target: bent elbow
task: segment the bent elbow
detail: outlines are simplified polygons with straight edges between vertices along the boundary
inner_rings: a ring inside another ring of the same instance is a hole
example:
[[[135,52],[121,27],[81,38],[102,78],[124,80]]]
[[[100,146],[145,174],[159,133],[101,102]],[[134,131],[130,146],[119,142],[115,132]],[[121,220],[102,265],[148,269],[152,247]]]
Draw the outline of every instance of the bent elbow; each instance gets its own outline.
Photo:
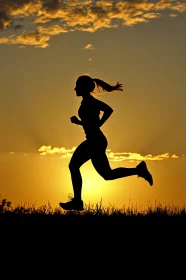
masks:
[[[112,114],[114,110],[111,108],[110,108],[109,112],[110,110],[110,114]]]
[[[107,112],[105,112],[108,117],[110,117],[113,112],[113,109],[111,107],[108,111],[107,109]]]
[[[105,111],[104,109],[104,114],[108,115],[109,116],[113,113],[113,109],[111,107],[107,107]]]

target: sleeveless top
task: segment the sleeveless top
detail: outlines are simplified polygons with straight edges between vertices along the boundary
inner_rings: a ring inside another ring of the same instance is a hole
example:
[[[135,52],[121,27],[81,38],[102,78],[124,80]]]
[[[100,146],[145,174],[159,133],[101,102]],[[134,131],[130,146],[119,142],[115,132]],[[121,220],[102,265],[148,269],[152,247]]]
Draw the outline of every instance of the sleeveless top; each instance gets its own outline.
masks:
[[[81,104],[78,111],[78,114],[82,122],[84,131],[87,137],[90,137],[95,135],[96,134],[101,132],[100,128],[99,127],[99,123],[100,119],[99,114],[100,116],[100,111],[96,104],[96,99],[93,97],[91,96],[86,99],[82,100]]]

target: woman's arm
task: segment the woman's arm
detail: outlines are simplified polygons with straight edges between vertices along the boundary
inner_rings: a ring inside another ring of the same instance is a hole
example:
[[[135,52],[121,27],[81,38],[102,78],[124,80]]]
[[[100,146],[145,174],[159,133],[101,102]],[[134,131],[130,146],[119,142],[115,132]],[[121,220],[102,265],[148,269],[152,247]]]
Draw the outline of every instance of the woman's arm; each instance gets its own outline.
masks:
[[[103,115],[101,119],[100,118],[99,127],[100,127],[104,124],[106,120],[110,117],[113,112],[113,110],[110,106],[103,102],[99,100],[96,101],[98,107],[100,111],[103,111]]]

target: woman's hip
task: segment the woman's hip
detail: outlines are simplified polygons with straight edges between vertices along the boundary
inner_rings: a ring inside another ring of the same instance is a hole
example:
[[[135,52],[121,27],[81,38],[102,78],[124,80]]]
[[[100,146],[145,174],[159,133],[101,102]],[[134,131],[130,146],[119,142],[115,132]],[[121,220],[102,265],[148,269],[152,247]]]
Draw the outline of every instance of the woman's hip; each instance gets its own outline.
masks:
[[[87,136],[87,140],[89,144],[91,147],[92,151],[101,149],[102,150],[106,150],[106,149],[108,145],[108,144],[107,140],[105,136],[102,132],[101,130],[99,133],[97,133]]]

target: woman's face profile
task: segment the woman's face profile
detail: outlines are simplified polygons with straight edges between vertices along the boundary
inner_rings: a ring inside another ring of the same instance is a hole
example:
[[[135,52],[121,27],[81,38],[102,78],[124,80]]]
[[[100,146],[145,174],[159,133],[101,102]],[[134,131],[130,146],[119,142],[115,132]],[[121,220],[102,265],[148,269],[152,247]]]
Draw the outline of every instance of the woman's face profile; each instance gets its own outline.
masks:
[[[86,94],[88,91],[87,83],[82,80],[78,79],[76,82],[76,85],[74,89],[76,91],[76,95],[78,96],[82,96]]]
[[[76,85],[74,89],[76,91],[76,95],[79,96],[81,96],[83,91],[83,88],[81,84],[80,84],[77,80]]]

